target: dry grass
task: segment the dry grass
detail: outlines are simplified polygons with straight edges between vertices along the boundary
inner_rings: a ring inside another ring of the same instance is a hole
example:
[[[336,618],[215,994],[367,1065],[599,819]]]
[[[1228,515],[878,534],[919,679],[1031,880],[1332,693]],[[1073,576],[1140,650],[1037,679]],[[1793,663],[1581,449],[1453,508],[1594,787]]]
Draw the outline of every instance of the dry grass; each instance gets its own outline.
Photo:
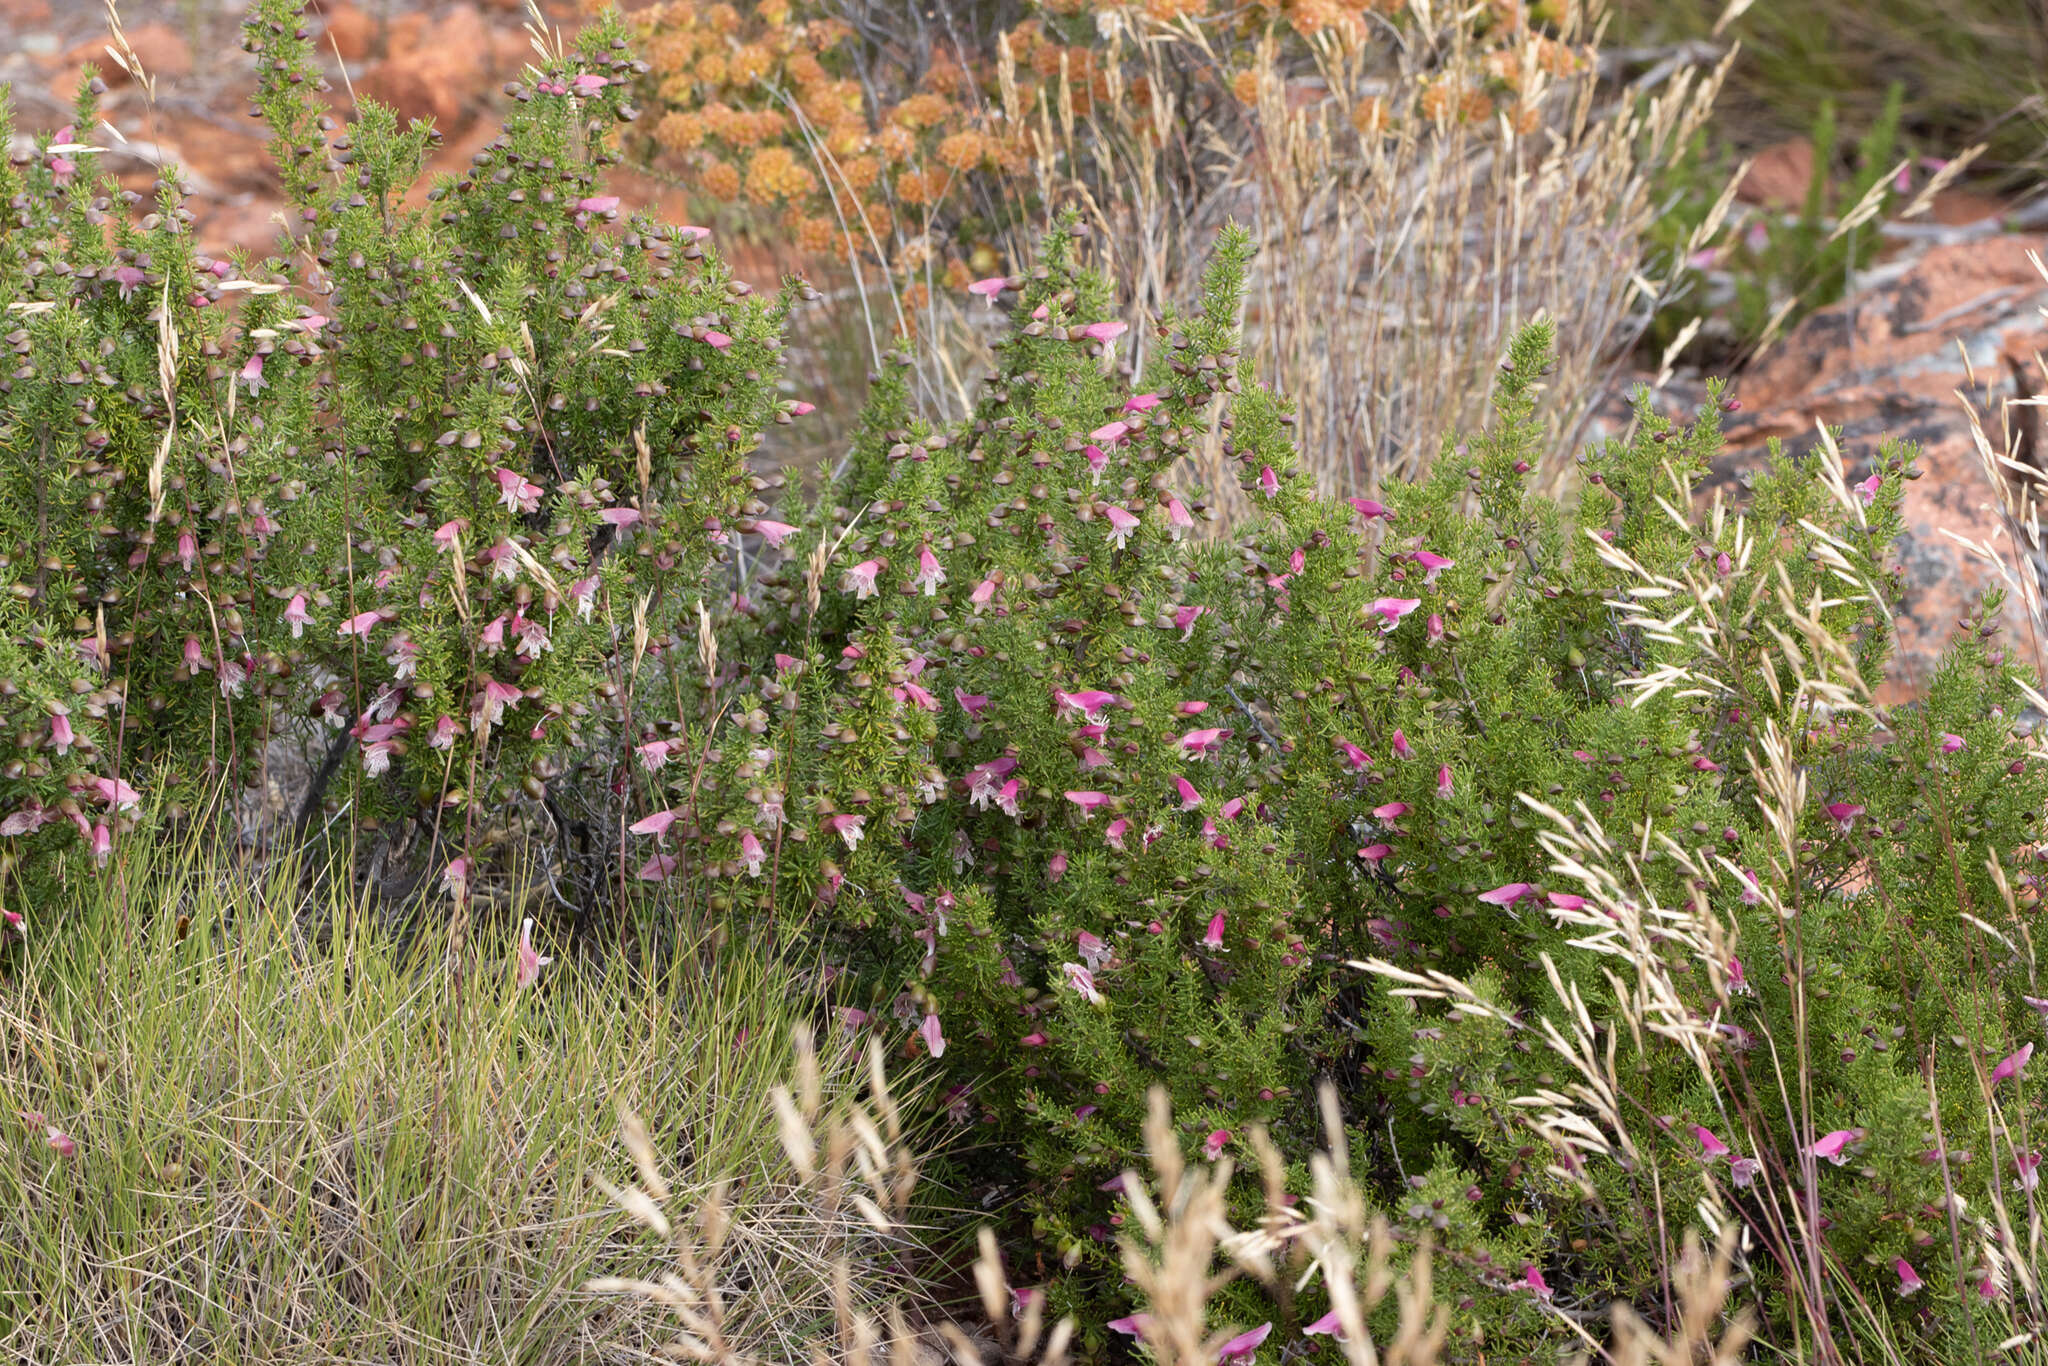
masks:
[[[513,924],[481,923],[452,962],[438,938],[410,953],[343,903],[313,906],[325,934],[302,933],[304,898],[289,868],[252,874],[205,854],[145,860],[132,840],[126,862],[42,914],[0,988],[2,1143],[0,1147],[0,1347],[12,1360],[159,1363],[203,1361],[493,1363],[637,1358],[649,1345],[633,1319],[575,1289],[595,1264],[635,1266],[642,1260],[600,1186],[625,1171],[612,1144],[619,1106],[634,1107],[685,1192],[720,1188],[753,1222],[732,1263],[751,1289],[732,1330],[755,1341],[795,1331],[829,1305],[828,1258],[811,1224],[755,1202],[784,1179],[768,1087],[793,1065],[786,1041],[808,998],[796,976],[737,946],[720,954],[692,938],[640,948],[673,963],[659,978],[574,961],[543,924],[538,944],[556,959],[526,991],[516,987]],[[76,1146],[68,1157],[50,1142],[53,1128]]]
[[[1149,1357],[1163,1366],[1211,1366],[1243,1325],[1214,1325],[1211,1305],[1232,1282],[1249,1277],[1281,1304],[1306,1292],[1326,1297],[1336,1318],[1339,1347],[1350,1366],[1432,1366],[1444,1360],[1452,1312],[1433,1291],[1431,1246],[1404,1242],[1374,1216],[1344,1157],[1347,1145],[1332,1092],[1322,1097],[1329,1148],[1309,1158],[1312,1192],[1296,1205],[1285,1201],[1286,1160],[1261,1131],[1250,1135],[1268,1198],[1254,1226],[1234,1227],[1227,1211],[1232,1162],[1192,1165],[1184,1159],[1164,1093],[1155,1089],[1147,1132],[1149,1172],[1122,1175],[1132,1222],[1119,1241],[1126,1274],[1144,1310],[1138,1331]],[[983,1229],[974,1275],[984,1321],[974,1325],[911,1315],[902,1301],[863,1305],[851,1293],[878,1255],[913,1232],[902,1223],[918,1175],[913,1153],[902,1137],[878,1046],[871,1045],[869,1091],[827,1107],[817,1080],[819,1063],[806,1035],[799,1037],[797,1093],[777,1092],[784,1148],[799,1179],[788,1196],[846,1230],[835,1280],[839,1287],[834,1325],[807,1341],[806,1360],[852,1366],[952,1362],[967,1366],[1063,1366],[1073,1359],[1078,1326],[1071,1318],[1049,1319],[1042,1294],[1010,1284],[994,1236]],[[658,1278],[606,1277],[586,1284],[592,1292],[633,1296],[664,1311],[679,1328],[662,1353],[675,1359],[740,1366],[762,1361],[729,1331],[735,1277],[725,1250],[747,1229],[748,1216],[725,1205],[719,1192],[694,1204],[671,1189],[630,1115],[624,1137],[641,1175],[637,1185],[613,1192],[624,1211],[671,1247],[672,1266]],[[1725,1236],[1710,1255],[1689,1235],[1672,1273],[1676,1304],[1668,1338],[1619,1306],[1605,1348],[1583,1343],[1615,1366],[1728,1366],[1745,1359],[1750,1318],[1727,1312],[1734,1242]],[[1258,1355],[1291,1352],[1295,1345],[1273,1342]]]
[[[1079,204],[1105,268],[1132,299],[1129,363],[1140,370],[1153,353],[1150,326],[1176,300],[1191,298],[1220,228],[1245,224],[1261,246],[1245,319],[1245,354],[1267,384],[1296,402],[1295,441],[1326,491],[1356,493],[1425,468],[1445,434],[1482,423],[1506,343],[1518,327],[1547,314],[1560,326],[1559,366],[1550,383],[1551,469],[1561,471],[1583,425],[1674,283],[1645,276],[1643,232],[1658,208],[1650,196],[1661,164],[1681,152],[1710,111],[1724,74],[1670,62],[1621,97],[1599,87],[1596,34],[1577,8],[1556,40],[1529,31],[1505,44],[1475,40],[1470,13],[1413,6],[1400,23],[1319,33],[1301,54],[1269,34],[1254,46],[1196,21],[1153,22],[1134,9],[1101,12],[1105,44],[1092,90],[1062,70],[1026,101],[1004,45],[995,126],[1029,128],[1037,154],[1027,171],[992,191],[1008,198],[1016,228],[1003,246],[1008,260],[1026,260],[1046,208]],[[954,416],[967,409],[986,316],[935,276],[930,218],[901,225],[907,242],[888,257],[871,311],[885,327],[900,294],[923,302],[909,321],[928,343],[921,378],[928,410]],[[1236,484],[1213,449],[1204,475],[1226,514],[1238,512]]]

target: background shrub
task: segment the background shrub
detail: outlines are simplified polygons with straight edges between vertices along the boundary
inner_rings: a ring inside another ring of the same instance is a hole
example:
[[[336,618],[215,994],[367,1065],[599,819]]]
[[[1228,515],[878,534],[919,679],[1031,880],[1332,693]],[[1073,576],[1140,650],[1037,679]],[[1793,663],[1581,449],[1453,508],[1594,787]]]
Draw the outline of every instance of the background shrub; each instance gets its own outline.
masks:
[[[1634,344],[1668,291],[1670,270],[1642,269],[1644,233],[1657,214],[1656,176],[1707,115],[1719,80],[1680,63],[1618,101],[1597,88],[1598,56],[1582,17],[1499,3],[1454,10],[1393,4],[1212,6],[1205,1],[1141,7],[1049,3],[1022,19],[1004,6],[943,6],[931,13],[813,3],[652,7],[636,17],[651,67],[636,153],[735,223],[849,262],[875,356],[893,331],[922,338],[912,381],[933,419],[959,419],[973,404],[959,376],[982,362],[983,331],[957,308],[970,281],[1024,270],[1047,211],[1083,205],[1100,230],[1104,269],[1127,284],[1133,320],[1148,324],[1197,291],[1219,230],[1235,221],[1259,240],[1245,324],[1245,349],[1296,402],[1297,444],[1325,491],[1370,492],[1381,477],[1413,477],[1444,432],[1483,417],[1498,356],[1518,320],[1546,313],[1563,329],[1559,405],[1545,412],[1548,449],[1568,456],[1607,357]],[[1225,512],[1243,513],[1226,469],[1203,470]],[[1151,345],[1149,325],[1127,342],[1141,366]]]

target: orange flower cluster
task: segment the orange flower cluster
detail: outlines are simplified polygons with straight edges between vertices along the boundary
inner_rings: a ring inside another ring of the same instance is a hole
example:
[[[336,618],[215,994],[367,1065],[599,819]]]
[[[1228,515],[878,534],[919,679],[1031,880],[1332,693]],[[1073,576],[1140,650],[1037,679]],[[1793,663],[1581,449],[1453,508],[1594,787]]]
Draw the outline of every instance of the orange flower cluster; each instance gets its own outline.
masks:
[[[851,31],[811,5],[774,0],[738,6],[670,0],[635,15],[662,112],[651,124],[659,156],[682,170],[687,181],[713,200],[774,211],[781,228],[808,251],[898,255],[898,227],[908,238],[924,237],[961,180],[980,171],[1023,165],[1023,154],[987,117],[992,75],[969,72],[950,57],[940,57],[895,102],[873,112],[846,51]]]
[[[811,0],[760,0],[744,5],[667,0],[635,15],[662,112],[651,127],[658,151],[711,199],[775,212],[781,228],[808,251],[855,252],[921,270],[929,253],[947,274],[991,274],[1003,268],[988,226],[965,211],[964,204],[1024,205],[1043,103],[1055,122],[1088,119],[1121,92],[1120,116],[1149,133],[1149,86],[1134,61],[1121,82],[1109,68],[1108,13],[1102,0],[1039,0],[1040,14],[1004,34],[1019,119],[1004,123],[997,53],[939,53],[914,81],[891,88],[882,62],[856,80],[850,30]],[[1379,95],[1347,103],[1348,122],[1361,137],[1378,137],[1412,113],[1428,124],[1489,123],[1501,116],[1525,132],[1540,121],[1530,95],[1531,76],[1560,77],[1581,69],[1588,57],[1537,30],[1525,0],[1485,0],[1471,21],[1474,59],[1398,98]],[[1226,103],[1255,110],[1273,72],[1255,59],[1259,35],[1279,30],[1304,38],[1369,41],[1373,23],[1401,22],[1409,0],[1257,0],[1229,26],[1245,40],[1224,48],[1226,69],[1190,63],[1221,84]],[[1213,14],[1221,0],[1142,0],[1143,20],[1161,24]],[[1297,91],[1282,78],[1277,91],[1298,107]],[[1116,23],[1131,23],[1130,11],[1118,5]]]

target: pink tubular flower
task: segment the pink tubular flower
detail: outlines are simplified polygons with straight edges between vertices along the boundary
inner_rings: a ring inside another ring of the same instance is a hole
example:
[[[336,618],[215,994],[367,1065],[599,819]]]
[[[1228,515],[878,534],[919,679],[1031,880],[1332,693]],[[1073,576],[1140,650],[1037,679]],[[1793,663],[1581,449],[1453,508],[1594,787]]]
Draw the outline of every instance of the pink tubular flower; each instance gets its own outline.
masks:
[[[1425,569],[1424,581],[1425,585],[1433,585],[1442,571],[1455,566],[1455,561],[1426,550],[1417,550],[1411,558]]]
[[[577,200],[574,207],[577,212],[588,214],[608,214],[617,210],[620,203],[619,196],[592,196]]]
[[[829,833],[836,833],[840,836],[850,851],[856,849],[864,833],[864,817],[857,814],[836,814],[826,818],[823,822],[824,829]]]
[[[1170,532],[1176,540],[1187,531],[1193,529],[1194,522],[1185,505],[1177,496],[1169,496],[1165,505]]]
[[[1966,743],[1963,737],[1952,733],[1942,733],[1939,749],[1944,754],[1953,754],[1965,748]]]
[[[1808,1151],[1815,1157],[1824,1159],[1838,1166],[1845,1165],[1848,1159],[1845,1151],[1850,1144],[1863,1138],[1862,1129],[1833,1130],[1817,1140]]]
[[[1183,605],[1175,609],[1173,616],[1174,627],[1182,632],[1181,638],[1184,642],[1189,639],[1198,620],[1208,609],[1203,606]]]
[[[1140,527],[1139,519],[1117,504],[1107,504],[1105,508],[1105,517],[1110,526],[1109,541],[1118,549],[1125,548],[1129,539]]]
[[[1270,499],[1278,494],[1279,484],[1277,475],[1270,466],[1262,466],[1259,478],[1259,487],[1264,496]]]
[[[1079,337],[1096,341],[1112,341],[1124,334],[1128,329],[1128,324],[1120,321],[1104,321],[1085,325],[1077,329]]]
[[[1540,1299],[1549,1300],[1553,1293],[1538,1268],[1533,1263],[1524,1267],[1522,1280],[1524,1287],[1531,1291]]]
[[[1157,393],[1143,393],[1134,395],[1123,404],[1124,412],[1144,412],[1156,407],[1163,399],[1164,395]]]
[[[2023,1192],[2037,1189],[2039,1182],[2039,1167],[2042,1160],[2042,1154],[2031,1152],[2015,1154],[2016,1179],[2015,1189]]]
[[[773,548],[780,548],[787,537],[797,529],[793,526],[773,520],[757,518],[754,522],[754,530]]]
[[[760,876],[767,853],[752,830],[743,830],[739,842],[741,861],[746,867],[749,876],[755,878]]]
[[[1390,632],[1405,617],[1421,605],[1420,599],[1409,599],[1389,597],[1381,597],[1368,604],[1365,611],[1368,615],[1376,614],[1383,618],[1382,633]]]
[[[583,73],[575,77],[570,86],[570,92],[578,96],[587,98],[608,85],[609,81],[607,77],[593,73]]]
[[[1124,839],[1130,827],[1129,819],[1119,817],[1109,823],[1105,831],[1105,842],[1120,853],[1125,851]]]
[[[917,1033],[924,1043],[930,1056],[936,1059],[942,1057],[948,1044],[943,1034],[939,1016],[935,1013],[927,1013],[918,1027]]]
[[[1437,777],[1437,793],[1440,799],[1448,799],[1453,795],[1454,787],[1454,781],[1452,771],[1448,765],[1440,765]]]
[[[522,513],[531,513],[537,510],[542,489],[511,469],[499,467],[494,474],[501,491],[500,502],[509,510]]]
[[[642,521],[642,514],[638,509],[627,507],[611,507],[600,510],[599,517],[601,521],[615,528],[629,527]]]
[[[1924,1282],[1915,1269],[1901,1256],[1895,1260],[1894,1267],[1899,1277],[1898,1295],[1902,1298],[1909,1297],[1924,1287]]]
[[[1385,821],[1397,820],[1408,812],[1409,808],[1407,804],[1400,802],[1390,802],[1374,808],[1372,812],[1375,818]]]
[[[637,878],[642,881],[657,883],[664,881],[678,865],[678,861],[673,855],[657,852],[637,870]]]
[[[1303,1328],[1303,1336],[1328,1335],[1341,1340],[1343,1336],[1340,1319],[1337,1311],[1332,1309]]]
[[[1344,756],[1345,762],[1354,772],[1361,771],[1372,763],[1371,758],[1359,747],[1340,737],[1335,743]]]
[[[1727,1157],[1731,1150],[1710,1130],[1702,1126],[1693,1126],[1693,1134],[1702,1146],[1702,1159],[1710,1162],[1718,1158]]]
[[[1207,756],[1213,747],[1233,734],[1232,730],[1219,728],[1205,728],[1190,731],[1180,737],[1177,743],[1186,755],[1193,760],[1198,760]]]
[[[1179,809],[1184,812],[1195,810],[1202,805],[1203,800],[1199,792],[1184,776],[1176,775],[1174,781],[1180,804]]]
[[[1552,906],[1564,911],[1575,911],[1583,909],[1588,904],[1585,897],[1574,894],[1559,892],[1547,892],[1546,898]]]
[[[1205,949],[1216,952],[1223,951],[1223,938],[1226,922],[1226,914],[1219,912],[1212,917],[1199,943]]]
[[[49,726],[49,735],[54,752],[60,756],[65,755],[75,741],[75,734],[68,715],[62,712],[58,712],[52,715]]]
[[[1834,821],[1843,833],[1850,833],[1853,829],[1856,818],[1864,814],[1865,808],[1860,805],[1843,802],[1828,804],[1826,811],[1830,819]]]
[[[1066,984],[1075,991],[1091,1006],[1107,1005],[1107,1001],[1096,987],[1093,975],[1085,966],[1073,963],[1063,963],[1061,967]]]
[[[1397,728],[1394,732],[1391,741],[1392,748],[1396,756],[1404,761],[1414,757],[1414,752],[1412,746],[1401,729]]]
[[[1857,498],[1867,507],[1873,503],[1882,485],[1882,477],[1880,473],[1873,472],[1868,478],[1853,485]]]
[[[683,813],[677,809],[668,809],[653,813],[628,827],[631,833],[653,836],[658,840],[664,837],[669,829]]]
[[[1750,1186],[1761,1170],[1761,1163],[1757,1158],[1746,1156],[1736,1156],[1731,1159],[1731,1180],[1736,1189],[1745,1189]]]
[[[1377,865],[1393,853],[1392,846],[1383,842],[1361,847],[1357,852],[1357,856],[1369,863]]]
[[[1368,522],[1375,519],[1386,518],[1390,515],[1388,509],[1378,502],[1367,498],[1355,497],[1346,500],[1361,519]]]
[[[733,339],[728,335],[715,329],[707,329],[701,339],[713,349],[723,351],[731,346]]]
[[[881,559],[869,559],[853,566],[846,571],[842,583],[842,588],[855,592],[857,600],[864,600],[877,592],[876,577],[882,566]]]
[[[1120,420],[1115,420],[1094,429],[1088,434],[1090,440],[1106,445],[1111,445],[1125,438],[1132,429],[1129,424]]]
[[[662,740],[656,740],[637,746],[635,750],[645,771],[654,772],[662,768],[668,761],[673,742]]]
[[[521,990],[530,987],[537,981],[541,969],[551,963],[552,959],[539,954],[532,942],[533,920],[529,917],[523,920],[517,958],[516,983]]]
[[[1203,1151],[1206,1158],[1213,1162],[1223,1154],[1232,1137],[1231,1131],[1224,1129],[1217,1129],[1208,1134],[1203,1143]]]
[[[920,685],[907,681],[895,689],[898,699],[926,712],[937,711],[938,703],[931,693]]]
[[[1100,690],[1085,690],[1069,693],[1055,688],[1054,697],[1057,712],[1070,712],[1091,723],[1099,721],[1103,709],[1120,701],[1118,694]]]
[[[1077,951],[1090,970],[1099,969],[1110,956],[1110,951],[1105,941],[1087,930],[1081,930],[1076,935]]]
[[[1079,791],[1069,790],[1064,793],[1065,798],[1078,806],[1086,819],[1091,818],[1095,811],[1108,804],[1111,800],[1109,795],[1098,791],[1086,790]]]
[[[1150,1315],[1140,1313],[1109,1321],[1104,1326],[1110,1331],[1142,1341],[1146,1330],[1150,1323]]]
[[[264,357],[260,354],[251,356],[239,372],[239,378],[247,384],[252,395],[258,393],[266,386]]]
[[[75,1156],[77,1149],[76,1141],[62,1129],[56,1126],[45,1124],[45,1138],[46,1146],[63,1158],[71,1158]]]
[[[312,623],[313,619],[307,610],[307,598],[302,592],[293,596],[289,601],[283,614],[283,619],[291,628],[293,639],[302,638],[304,628]]]
[[[989,277],[971,282],[967,287],[967,292],[984,298],[987,306],[993,308],[997,298],[1009,284],[1005,277]]]
[[[2029,1042],[2000,1061],[1992,1071],[1991,1079],[1994,1083],[2016,1076],[2027,1066],[2034,1052],[2034,1044]]]
[[[132,786],[117,778],[102,777],[94,781],[94,791],[101,801],[120,810],[133,810],[139,805],[140,795]]]
[[[922,588],[923,595],[929,597],[934,595],[938,586],[946,581],[947,575],[928,544],[920,549],[918,557],[919,569],[912,582]]]
[[[432,535],[437,550],[444,552],[450,551],[456,547],[460,533],[467,529],[468,525],[466,519],[457,518],[442,524]]]
[[[1218,1348],[1218,1361],[1221,1366],[1228,1366],[1232,1363],[1250,1361],[1255,1355],[1257,1349],[1271,1333],[1272,1324],[1268,1322],[1232,1338]]]
[[[338,629],[338,637],[344,639],[355,636],[367,639],[376,625],[383,619],[378,611],[372,610],[357,614],[343,622]]]
[[[1478,895],[1480,901],[1508,908],[1533,893],[1536,889],[1530,884],[1514,881]]]

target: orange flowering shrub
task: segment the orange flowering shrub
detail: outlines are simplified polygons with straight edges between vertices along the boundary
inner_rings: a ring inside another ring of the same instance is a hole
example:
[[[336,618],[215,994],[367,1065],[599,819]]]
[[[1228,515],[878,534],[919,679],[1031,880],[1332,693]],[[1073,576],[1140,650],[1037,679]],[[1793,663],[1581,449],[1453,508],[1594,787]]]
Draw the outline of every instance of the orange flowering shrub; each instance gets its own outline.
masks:
[[[1482,126],[1503,115],[1521,132],[1537,126],[1537,111],[1522,98],[1532,72],[1558,78],[1584,66],[1586,53],[1541,32],[1520,0],[1493,0],[1461,23],[1442,70],[1379,93],[1335,88],[1315,50],[1332,42],[1355,50],[1385,36],[1385,25],[1417,23],[1405,0],[1262,0],[1222,20],[1216,0],[1147,0],[1138,7],[1106,6],[1094,0],[1041,0],[1036,15],[983,41],[921,47],[908,32],[897,41],[855,32],[813,0],[735,4],[670,0],[637,14],[658,116],[643,154],[719,205],[770,211],[775,228],[807,249],[878,258],[907,276],[932,262],[950,282],[988,275],[1011,265],[1010,226],[1036,220],[1045,192],[1040,171],[1089,180],[1072,155],[1074,139],[1090,136],[1089,120],[1111,115],[1158,143],[1180,130],[1153,128],[1152,64],[1140,64],[1140,42],[1176,44],[1175,122],[1204,121],[1229,144],[1264,98],[1278,93],[1291,110],[1327,101],[1342,112],[1331,123],[1367,140],[1390,135],[1402,118]],[[1197,39],[1188,19],[1213,20]]]

